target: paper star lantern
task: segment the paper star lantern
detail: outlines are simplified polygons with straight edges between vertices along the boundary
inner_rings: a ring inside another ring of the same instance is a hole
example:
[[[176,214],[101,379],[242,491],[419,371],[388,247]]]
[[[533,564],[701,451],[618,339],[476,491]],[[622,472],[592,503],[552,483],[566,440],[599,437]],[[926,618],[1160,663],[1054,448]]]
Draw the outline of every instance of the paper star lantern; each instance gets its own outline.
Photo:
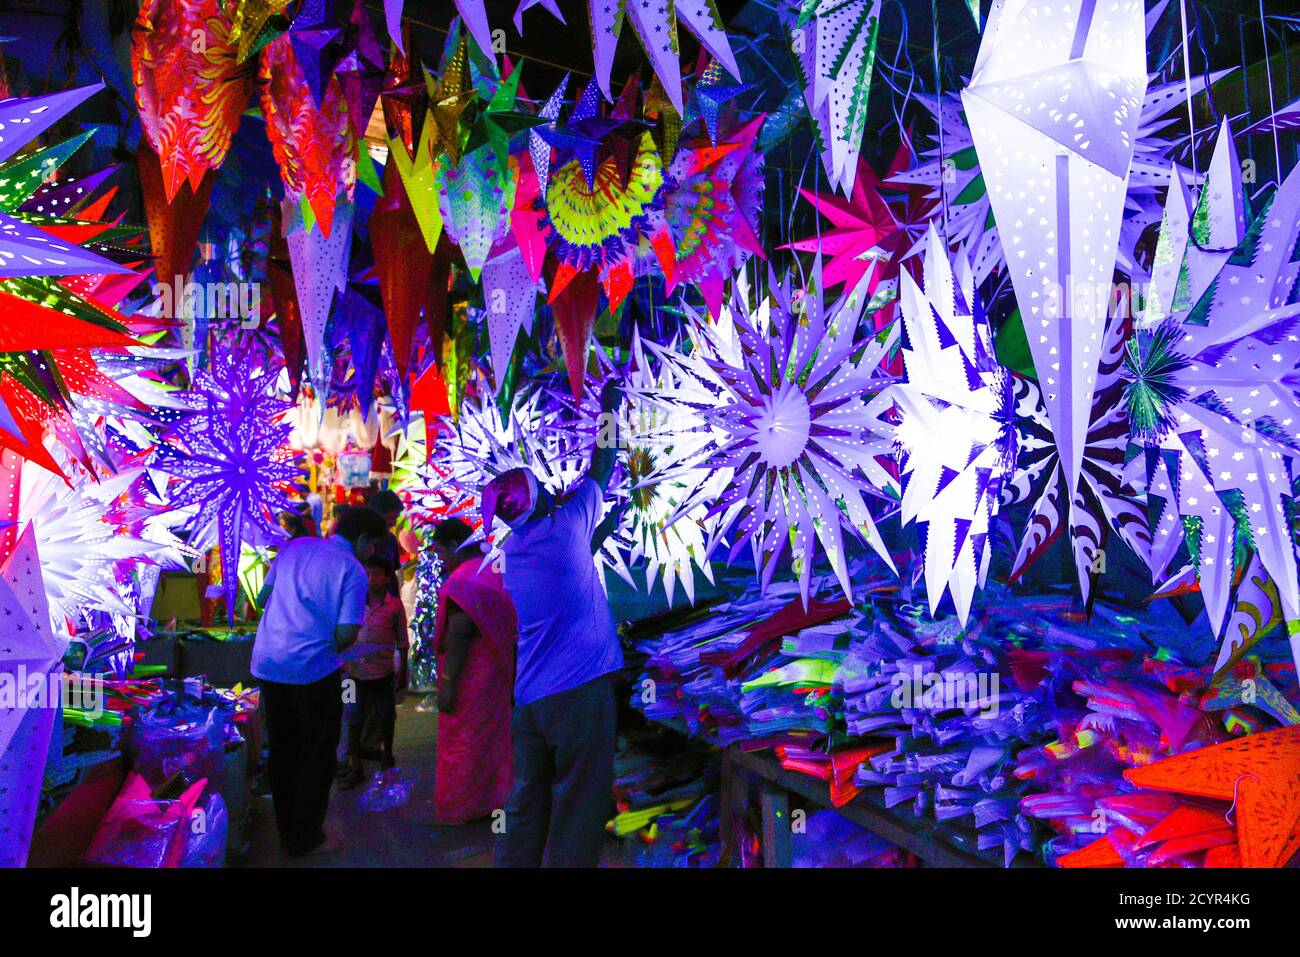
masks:
[[[341,196],[334,215],[336,226],[331,235],[323,235],[319,223],[309,227],[303,221],[303,203],[292,195],[285,198],[282,212],[285,234],[295,285],[311,379],[319,397],[324,398],[328,391],[329,359],[325,346],[325,335],[336,294],[346,289],[354,205]]]
[[[283,35],[266,46],[260,59],[261,102],[273,153],[279,166],[286,194],[305,199],[326,238],[331,234],[337,198],[342,191],[350,202],[355,188],[357,143],[352,134],[347,102],[338,80],[330,77],[318,101],[313,96],[290,35]]]
[[[668,260],[667,290],[670,294],[679,283],[694,283],[702,290],[711,313],[716,315],[721,308],[725,280],[739,270],[752,255],[766,258],[757,233],[764,182],[762,154],[755,150],[754,142],[762,123],[761,117],[728,134],[718,146],[701,140],[682,144],[667,171],[667,184],[663,195],[664,217],[671,248],[661,241],[661,233],[652,233],[651,241],[660,257]]]
[[[612,101],[610,79],[617,42],[625,21],[632,26],[666,95],[680,117],[684,110],[677,27],[679,22],[692,32],[706,51],[721,63],[733,77],[739,78],[740,74],[714,0],[635,0],[587,0],[596,79],[606,99]],[[519,8],[520,12],[540,2],[563,23],[563,18],[552,0],[523,0]],[[482,0],[459,0],[458,7],[482,7]],[[522,24],[517,12],[516,25],[522,34]]]
[[[805,98],[817,135],[823,166],[833,185],[846,195],[853,187],[859,152],[866,125],[867,108],[879,28],[880,0],[787,0],[783,10],[793,21],[790,27],[791,44],[801,71]]]
[[[292,58],[298,65],[302,81],[307,85],[313,103],[323,106],[325,90],[343,53],[342,42],[343,31],[338,27],[335,16],[335,4],[329,0],[302,0],[285,37],[285,46],[292,50]]]
[[[102,610],[132,616],[136,610],[125,605],[119,596],[114,570],[121,561],[144,558],[163,550],[160,546],[141,541],[104,519],[104,503],[88,488],[85,476],[71,486],[60,477],[29,463],[24,470],[19,520],[31,526],[40,554],[52,628],[61,632],[90,612]]]
[[[1149,766],[1125,770],[1124,777],[1130,783],[1141,787],[1233,802],[1243,867],[1281,867],[1288,862],[1282,858],[1300,824],[1300,725],[1258,733],[1170,757]]]
[[[940,237],[931,226],[924,268],[924,290],[905,272],[899,277],[903,324],[902,355],[906,380],[894,389],[901,416],[896,432],[900,450],[903,525],[916,522],[923,542],[926,589],[932,616],[947,589],[964,628],[975,589],[983,586],[991,554],[990,530],[998,509],[1002,484],[1015,466],[1016,440],[1010,373],[995,360],[988,322],[975,296],[973,274],[966,260],[959,260],[955,278]]]
[[[0,100],[0,162],[8,160],[87,99],[104,88],[103,82],[34,97],[6,97]]]
[[[934,126],[942,125],[942,150],[937,133],[914,168],[898,170],[888,177],[888,182],[925,189],[935,215],[944,217],[943,233],[950,244],[962,244],[972,256],[977,283],[982,283],[1005,259],[1006,253],[999,228],[991,213],[982,168],[958,93],[938,97],[920,93],[914,98],[930,113]],[[1127,185],[1126,205],[1117,255],[1117,267],[1139,278],[1142,274],[1135,251],[1145,229],[1160,219],[1159,194],[1172,184],[1190,181],[1193,172],[1173,161],[1173,156],[1185,144],[1187,136],[1169,136],[1168,129],[1184,119],[1188,90],[1194,98],[1223,74],[1217,73],[1162,83],[1158,74],[1151,74],[1142,102]],[[921,253],[920,242],[908,254]]]
[[[489,334],[493,376],[495,391],[499,392],[508,373],[516,342],[521,330],[531,332],[539,284],[531,274],[518,245],[508,242],[497,247],[483,267],[482,276],[482,287]]]
[[[639,241],[640,232],[649,224],[648,216],[658,200],[663,183],[663,171],[650,135],[646,132],[641,137],[630,175],[625,183],[619,173],[617,162],[611,157],[600,163],[589,184],[578,159],[552,170],[546,194],[547,241],[561,264],[580,270],[606,268],[626,259]]]
[[[4,623],[4,637],[0,639],[0,679],[13,693],[27,695],[32,678],[41,681],[47,696],[52,686],[57,692],[67,640],[52,633],[38,553],[31,529],[25,530],[0,572],[0,618]],[[40,801],[42,784],[53,724],[60,713],[55,700],[42,707],[21,707],[15,702],[0,704],[0,779],[5,785],[0,790],[0,867],[22,867],[26,864],[32,831]]]
[[[548,138],[543,137],[537,128],[529,130],[528,138],[532,164],[542,195],[546,192],[549,174],[552,147]],[[555,134],[558,129],[557,120],[569,82],[570,76],[567,72],[564,79],[539,110],[538,117],[545,121],[546,131]]]
[[[1252,551],[1275,585],[1287,622],[1300,618],[1300,578],[1287,513],[1296,456],[1300,454],[1300,402],[1290,384],[1300,363],[1299,305],[1293,292],[1298,266],[1289,259],[1300,232],[1300,175],[1292,172],[1248,225],[1230,138],[1222,134],[1206,184],[1194,208],[1185,192],[1171,189],[1157,250],[1151,314],[1130,346],[1125,367],[1128,405],[1134,411],[1135,435],[1149,450],[1143,461],[1148,493],[1166,504],[1161,527],[1176,548],[1180,535],[1193,551],[1193,565],[1215,634],[1222,634],[1236,575]],[[1300,635],[1292,634],[1293,652],[1300,661]]]
[[[500,166],[492,148],[484,146],[462,156],[458,162],[445,162],[439,167],[435,176],[443,226],[449,239],[459,246],[472,280],[476,282],[493,246],[509,235],[511,211],[514,205],[515,180],[509,167]]]
[[[404,382],[408,376],[413,340],[433,268],[433,257],[420,230],[418,219],[397,171],[397,164],[390,164],[384,173],[384,194],[376,203],[369,221],[369,231],[394,360],[400,379]]]
[[[238,586],[237,565],[243,544],[256,546],[272,544],[283,538],[276,519],[278,512],[295,508],[286,490],[301,480],[302,473],[286,443],[292,427],[282,419],[292,405],[274,398],[274,374],[256,353],[215,353],[212,368],[195,377],[196,410],[179,421],[158,449],[154,467],[181,480],[169,496],[173,508],[199,507],[192,522],[190,544],[202,548],[217,543],[223,567],[231,573],[222,575],[228,614],[233,622]]]
[[[711,438],[692,465],[703,477],[721,470],[729,477],[726,489],[711,503],[710,514],[720,516],[712,552],[722,535],[733,534],[731,557],[748,544],[765,588],[789,546],[803,597],[807,600],[816,540],[820,543],[845,592],[851,593],[843,536],[846,531],[870,544],[887,562],[891,562],[865,498],[897,485],[883,462],[892,453],[892,428],[884,418],[893,403],[885,391],[889,382],[878,370],[896,339],[896,328],[875,336],[858,335],[866,299],[860,286],[827,307],[821,301],[820,263],[816,264],[811,285],[797,300],[790,284],[770,279],[771,298],[751,306],[748,283],[738,276],[720,327],[698,322],[693,335],[711,343],[676,364],[680,373],[698,384],[660,400],[678,403],[708,423]],[[689,513],[705,496],[697,491],[684,501],[680,510]],[[719,331],[735,325],[734,344]]]
[[[386,67],[383,47],[378,42],[369,16],[361,0],[356,0],[343,36],[343,55],[335,67],[334,74],[341,86],[354,139],[361,141],[385,81]]]
[[[1014,386],[1020,452],[1016,471],[1004,488],[1003,505],[1034,499],[1010,576],[1012,581],[1018,580],[1068,526],[1082,600],[1088,606],[1093,596],[1093,585],[1105,564],[1100,556],[1112,531],[1158,575],[1163,569],[1152,555],[1152,531],[1134,483],[1123,471],[1128,443],[1128,425],[1120,375],[1125,355],[1126,325],[1116,318],[1105,332],[1078,490],[1070,500],[1063,500],[1060,460],[1040,386],[1027,378],[1015,377]]]
[[[595,350],[595,372],[588,374],[581,401],[560,395],[555,397],[567,413],[547,422],[560,443],[576,435],[583,450],[594,451],[598,441],[618,441],[621,451],[609,491],[623,509],[613,545],[625,553],[628,567],[644,567],[646,590],[651,590],[660,579],[670,607],[679,586],[691,604],[695,601],[696,569],[712,583],[708,544],[716,532],[717,517],[709,515],[709,500],[721,494],[727,479],[722,472],[706,478],[695,509],[682,515],[678,508],[697,487],[697,478],[681,466],[695,460],[709,439],[705,421],[656,401],[656,396],[674,395],[680,387],[672,364],[657,362],[634,331],[630,362],[621,368],[601,350]],[[616,429],[602,410],[599,402],[606,382],[617,380],[624,391],[625,401],[615,413]],[[674,352],[671,344],[663,351]]]
[[[476,513],[483,487],[494,477],[516,467],[530,467],[543,486],[559,498],[586,476],[590,459],[578,436],[548,429],[548,420],[558,411],[541,389],[519,395],[504,417],[497,407],[487,382],[479,375],[468,388],[456,420],[444,419],[441,425],[447,434],[440,439],[432,457],[433,470],[424,478],[423,493],[447,502],[471,498]],[[631,579],[619,550],[608,539],[593,561],[602,569],[608,565],[631,584]],[[491,542],[485,561],[495,559],[510,530],[499,518],[492,529],[479,528],[475,538]]]
[[[132,34],[131,60],[135,93],[145,139],[160,160],[166,203],[173,203],[184,182],[197,195],[207,172],[218,169],[227,155],[255,81],[254,71],[241,65],[240,53],[248,33],[237,43],[231,34],[233,23],[224,0],[146,0],[141,5]]]
[[[996,220],[1003,226],[1008,266],[1070,498],[1078,493],[1129,175],[1146,83],[1143,6],[1140,0],[1124,0],[1102,11],[1092,3],[1065,12],[1039,0],[998,0],[991,12],[971,81],[962,96]]]
[[[293,0],[236,0],[228,5],[234,9],[228,38],[233,43],[237,43],[237,59],[241,64],[289,25],[282,16]]]

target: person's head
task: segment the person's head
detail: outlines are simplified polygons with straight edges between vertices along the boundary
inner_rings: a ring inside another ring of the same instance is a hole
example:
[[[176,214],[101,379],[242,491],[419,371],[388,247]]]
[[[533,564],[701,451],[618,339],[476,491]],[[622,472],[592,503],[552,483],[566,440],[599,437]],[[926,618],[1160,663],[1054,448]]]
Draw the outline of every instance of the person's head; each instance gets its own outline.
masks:
[[[286,510],[278,513],[278,522],[280,527],[293,538],[302,537],[309,534],[303,516],[293,511]]]
[[[432,548],[444,567],[451,568],[456,566],[469,555],[469,551],[464,549],[465,544],[472,534],[472,529],[466,522],[457,518],[450,518],[442,521],[434,528]]]
[[[333,534],[347,541],[351,546],[357,558],[364,562],[373,555],[375,544],[387,534],[387,528],[382,517],[377,512],[367,507],[362,506],[350,508],[337,517]]]
[[[387,593],[394,581],[394,571],[387,561],[373,555],[364,562],[370,593],[376,595]]]
[[[393,528],[403,512],[403,503],[399,496],[391,490],[385,489],[374,492],[368,502],[368,507],[380,514],[389,529]]]
[[[481,510],[485,523],[490,527],[494,518],[499,518],[512,528],[525,524],[539,511],[538,506],[548,499],[549,495],[537,480],[533,472],[527,468],[515,468],[505,472],[490,481],[485,487],[482,495]]]

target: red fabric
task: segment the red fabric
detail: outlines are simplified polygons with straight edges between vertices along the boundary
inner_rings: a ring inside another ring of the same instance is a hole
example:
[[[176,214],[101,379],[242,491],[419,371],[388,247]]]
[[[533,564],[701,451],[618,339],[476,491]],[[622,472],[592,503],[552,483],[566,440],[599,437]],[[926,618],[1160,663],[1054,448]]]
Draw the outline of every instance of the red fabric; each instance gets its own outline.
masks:
[[[438,672],[444,674],[446,649],[444,643],[449,606],[454,605],[469,616],[475,625],[476,636],[472,639],[458,679],[453,713],[439,713],[436,757],[435,812],[440,822],[459,823],[483,817],[505,806],[512,780],[512,744],[510,730],[517,625],[515,612],[499,573],[489,567],[480,570],[480,561],[472,559],[458,566],[441,586],[436,622]]]

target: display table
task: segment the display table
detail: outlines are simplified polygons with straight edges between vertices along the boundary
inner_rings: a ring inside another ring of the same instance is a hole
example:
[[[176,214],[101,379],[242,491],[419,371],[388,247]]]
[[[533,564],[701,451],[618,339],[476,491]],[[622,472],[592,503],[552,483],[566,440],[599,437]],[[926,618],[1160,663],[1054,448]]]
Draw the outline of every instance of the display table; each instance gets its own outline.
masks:
[[[886,807],[878,794],[865,790],[844,806],[833,808],[828,784],[812,776],[784,768],[770,752],[745,752],[735,744],[723,751],[721,787],[722,865],[729,866],[736,858],[734,820],[738,811],[746,805],[751,787],[758,786],[762,819],[762,843],[764,863],[767,867],[789,867],[792,857],[791,794],[822,808],[832,808],[846,818],[911,853],[929,865],[941,867],[1002,867],[1001,856],[977,850],[973,833],[969,835],[969,848],[956,843],[967,836],[965,832]],[[1022,853],[1012,866],[1042,866]]]

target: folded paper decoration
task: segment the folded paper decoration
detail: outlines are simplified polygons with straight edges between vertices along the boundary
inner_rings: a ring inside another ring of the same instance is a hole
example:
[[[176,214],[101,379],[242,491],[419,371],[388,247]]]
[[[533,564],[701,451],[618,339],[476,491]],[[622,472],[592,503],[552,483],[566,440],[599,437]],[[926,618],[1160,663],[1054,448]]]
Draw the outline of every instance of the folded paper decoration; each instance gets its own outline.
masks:
[[[931,225],[924,267],[924,290],[904,271],[900,276],[904,382],[894,388],[901,417],[896,429],[902,482],[901,517],[904,525],[915,521],[923,541],[926,590],[932,615],[946,590],[951,594],[960,621],[966,622],[975,589],[983,585],[991,555],[990,533],[998,510],[1002,484],[1015,466],[1016,446],[1010,373],[995,358],[990,327],[976,296],[972,270],[963,257],[954,273],[939,235]]]
[[[24,531],[0,572],[0,609],[6,621],[5,635],[0,641],[0,686],[5,689],[0,705],[0,778],[5,786],[0,791],[0,867],[23,867],[26,863],[54,722],[60,718],[62,659],[68,641],[52,630],[34,532],[29,528]]]
[[[197,195],[206,174],[222,166],[257,78],[254,69],[241,63],[245,46],[257,33],[248,29],[236,43],[228,4],[222,0],[146,0],[140,7],[132,34],[131,52],[132,76],[145,140],[160,159],[165,200],[173,203],[184,182]]]
[[[971,80],[962,97],[1002,241],[1071,502],[1078,491],[1130,169],[1146,82],[1144,5],[1138,0],[1105,4],[1090,0],[1065,10],[1042,0],[997,0],[990,13]]]

